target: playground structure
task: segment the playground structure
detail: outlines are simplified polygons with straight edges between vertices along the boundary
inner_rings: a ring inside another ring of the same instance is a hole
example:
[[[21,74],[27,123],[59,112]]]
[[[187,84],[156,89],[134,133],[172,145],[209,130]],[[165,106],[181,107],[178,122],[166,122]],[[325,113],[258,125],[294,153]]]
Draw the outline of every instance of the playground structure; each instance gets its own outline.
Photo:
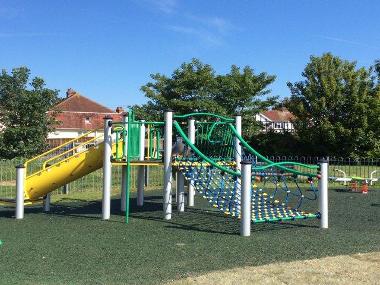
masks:
[[[50,194],[53,190],[103,167],[102,219],[106,220],[110,219],[112,165],[122,167],[121,196],[121,211],[125,213],[127,224],[129,217],[130,167],[138,167],[137,206],[144,206],[144,166],[159,166],[164,168],[163,211],[164,220],[172,219],[172,196],[173,173],[177,174],[176,185],[176,193],[177,211],[185,212],[185,184],[187,184],[187,207],[193,207],[195,191],[199,192],[210,204],[226,215],[231,216],[240,220],[241,236],[249,236],[252,223],[274,222],[315,218],[320,218],[320,228],[328,228],[327,190],[328,186],[328,162],[324,160],[320,161],[320,165],[309,165],[293,162],[272,162],[260,154],[243,139],[241,132],[241,116],[237,115],[234,119],[208,113],[196,113],[184,115],[173,115],[173,111],[165,111],[163,122],[149,122],[136,120],[132,110],[124,116],[123,122],[112,122],[111,118],[106,117],[104,121],[104,133],[92,131],[27,161],[23,165],[17,166],[16,189],[16,219],[22,219],[24,215],[24,204],[33,202],[43,199],[45,212],[50,209]],[[304,211],[302,207],[306,204],[319,199],[319,210],[310,208]]]
[[[371,185],[371,186],[375,183],[379,181],[379,178],[374,176],[380,171],[376,170],[371,171],[369,177],[351,176],[347,176],[346,172],[340,169],[334,169],[334,171],[340,174],[341,174],[341,176],[335,177],[329,177],[329,179],[338,182],[342,182],[348,191],[356,192],[360,192],[363,194],[367,194],[368,192],[368,186]]]

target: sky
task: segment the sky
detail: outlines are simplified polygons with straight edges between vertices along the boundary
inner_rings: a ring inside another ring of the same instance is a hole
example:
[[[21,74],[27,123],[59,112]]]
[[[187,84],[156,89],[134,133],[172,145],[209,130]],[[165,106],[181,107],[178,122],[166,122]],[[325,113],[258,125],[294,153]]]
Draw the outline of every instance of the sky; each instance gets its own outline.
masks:
[[[0,0],[0,69],[10,70],[15,67],[26,66],[31,69],[32,76],[39,76],[46,80],[47,87],[60,90],[60,95],[64,96],[67,89],[71,87],[82,94],[107,106],[113,108],[145,103],[146,99],[139,88],[150,81],[150,74],[159,72],[169,76],[181,63],[196,58],[213,66],[217,73],[226,74],[233,63],[242,67],[249,65],[257,72],[266,72],[278,78],[270,87],[272,94],[282,97],[291,96],[286,83],[302,80],[301,74],[311,55],[319,56],[326,52],[330,52],[345,59],[357,62],[358,66],[370,66],[376,59],[380,59],[380,1],[355,0],[261,0],[234,1],[220,0],[115,0],[110,1],[90,0],[23,0]]]

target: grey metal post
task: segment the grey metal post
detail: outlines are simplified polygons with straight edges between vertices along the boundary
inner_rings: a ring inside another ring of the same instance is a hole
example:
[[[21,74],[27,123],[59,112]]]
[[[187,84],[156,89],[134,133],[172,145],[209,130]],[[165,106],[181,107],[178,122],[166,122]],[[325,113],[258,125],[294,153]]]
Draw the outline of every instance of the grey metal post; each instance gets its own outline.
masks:
[[[171,219],[172,209],[172,197],[171,193],[172,183],[172,162],[171,158],[172,154],[172,129],[173,121],[172,123],[173,111],[166,111],[164,115],[165,124],[164,143],[164,180],[163,197],[163,201],[164,219],[169,220]]]
[[[178,212],[184,212],[185,208],[185,200],[184,189],[185,179],[183,174],[179,169],[177,172],[177,179],[176,183],[177,191],[177,208]]]
[[[64,184],[62,190],[63,194],[68,195],[69,193],[69,184]],[[67,156],[64,156],[67,158],[73,155],[74,155],[75,151],[71,151]],[[74,147],[74,143],[70,143],[70,148],[73,149]],[[96,136],[96,131],[95,133],[95,138]]]
[[[49,212],[50,210],[51,194],[52,193],[47,193],[43,200],[43,211],[45,212]]]
[[[251,180],[251,169],[252,163],[249,161],[242,161],[241,164],[241,175],[242,173],[241,180],[241,210],[240,208],[241,213],[240,236],[250,236],[251,228],[252,209],[251,208],[251,193],[252,189]]]
[[[145,166],[145,171],[144,169],[145,173],[145,177],[144,182],[145,187],[147,187],[149,184],[149,176],[150,172],[149,174],[150,169],[149,166]]]
[[[144,200],[144,183],[145,167],[143,166],[138,166],[138,171],[137,192],[137,206],[143,206]],[[139,141],[139,155],[140,153],[139,159],[140,161],[144,161],[145,157],[145,124],[141,124],[140,126]],[[144,120],[141,121],[144,122]]]
[[[190,142],[194,144],[195,142],[195,119],[191,117],[188,121],[188,135]],[[195,193],[194,184],[193,180],[190,180],[188,184],[188,206],[193,207],[194,205],[194,201]]]
[[[239,173],[241,171],[241,167],[242,155],[241,157],[242,152],[242,148],[240,144],[240,140],[236,137],[235,138],[235,149],[234,153],[235,159],[236,169]],[[242,118],[240,114],[235,115],[235,128],[238,134],[241,135],[242,133]],[[242,193],[239,188],[240,188],[242,183],[241,181],[242,177],[237,177],[236,182],[236,192],[238,195]]]
[[[103,167],[103,187],[102,210],[102,220],[106,220],[110,219],[111,197],[111,176],[112,166],[111,162],[112,148],[112,137],[111,133],[112,125],[112,117],[106,116],[104,119],[104,144]]]
[[[24,197],[25,177],[25,166],[23,165],[19,165],[17,166],[16,167],[16,219],[23,219],[24,215]]]
[[[240,141],[236,136],[235,141],[235,157],[236,169],[239,171],[241,168],[241,160],[242,148],[240,144]],[[235,126],[236,130],[239,135],[242,135],[242,118],[240,114],[237,114],[235,117]]]
[[[122,165],[122,170],[121,168],[122,174],[121,193],[121,202],[120,206],[121,212],[125,212],[126,210],[126,192],[128,180],[127,173],[127,167],[126,165]],[[123,129],[124,127],[126,131],[128,127],[128,113],[123,113]],[[123,145],[123,153],[126,155],[127,153],[127,149],[128,145],[127,142],[124,142]],[[129,134],[127,132],[127,138]],[[125,156],[125,162],[127,159]]]
[[[324,159],[320,160],[320,164],[321,176],[319,183],[319,211],[321,216],[320,219],[320,228],[325,229],[329,228],[328,227],[328,164],[329,166],[328,160]]]
[[[69,184],[65,184],[64,186],[63,184],[62,190],[63,194],[67,195],[68,193],[69,195]]]

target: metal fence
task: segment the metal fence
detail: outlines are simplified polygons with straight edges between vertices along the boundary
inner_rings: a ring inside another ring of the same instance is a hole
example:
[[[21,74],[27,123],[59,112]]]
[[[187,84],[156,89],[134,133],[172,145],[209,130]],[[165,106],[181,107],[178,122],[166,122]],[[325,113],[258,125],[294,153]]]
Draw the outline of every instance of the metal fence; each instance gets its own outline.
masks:
[[[344,186],[348,184],[340,181],[336,181],[336,178],[341,177],[348,177],[367,178],[369,185],[375,187],[380,188],[380,181],[371,183],[371,179],[380,178],[380,158],[353,158],[331,157],[319,157],[297,156],[268,156],[267,158],[276,162],[287,161],[291,161],[298,162],[306,164],[318,164],[318,160],[319,161],[324,158],[329,160],[329,183],[333,186]]]
[[[336,181],[332,178],[347,176],[347,177],[376,178],[380,178],[380,159],[365,158],[357,159],[334,157],[329,157],[329,169],[330,185],[336,188],[344,185],[344,183]],[[24,159],[15,159],[11,160],[0,160],[0,198],[15,199],[15,191],[16,175],[15,166],[22,163]],[[70,192],[102,192],[102,168],[69,184],[68,188]],[[163,186],[163,167],[148,167],[148,178],[146,182],[146,189],[156,189]],[[321,157],[291,156],[268,156],[267,158],[276,162],[285,161],[291,161],[309,164],[317,164]],[[115,165],[112,170],[112,187],[115,194],[119,191],[121,182],[121,167]],[[131,167],[131,190],[135,191],[137,187],[137,167]],[[376,188],[380,189],[380,181],[373,183],[372,188]],[[63,193],[62,188],[55,191],[54,193]]]
[[[15,190],[16,182],[16,165],[20,164],[25,160],[21,159],[15,159],[11,160],[0,160],[0,198],[5,199],[15,199],[16,189]],[[79,179],[68,184],[67,188],[70,193],[77,192],[102,192],[103,177],[102,168]],[[163,169],[160,167],[152,167],[146,167],[146,172],[148,173],[146,181],[146,189],[155,189],[161,187],[163,184]],[[114,193],[118,193],[120,191],[121,183],[121,171],[123,169],[119,166],[112,166],[112,189]],[[131,167],[131,191],[135,191],[137,187],[137,167]],[[61,188],[54,191],[53,194],[61,194],[65,191]]]

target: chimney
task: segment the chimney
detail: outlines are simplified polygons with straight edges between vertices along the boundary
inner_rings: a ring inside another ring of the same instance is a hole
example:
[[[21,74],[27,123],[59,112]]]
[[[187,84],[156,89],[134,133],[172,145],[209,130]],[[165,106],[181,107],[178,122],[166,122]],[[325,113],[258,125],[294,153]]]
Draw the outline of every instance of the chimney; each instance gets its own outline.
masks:
[[[69,88],[66,93],[66,98],[69,98],[75,95],[76,93],[76,91],[74,89],[70,88]]]
[[[123,113],[124,111],[125,110],[121,107],[119,105],[116,109],[116,113]]]

